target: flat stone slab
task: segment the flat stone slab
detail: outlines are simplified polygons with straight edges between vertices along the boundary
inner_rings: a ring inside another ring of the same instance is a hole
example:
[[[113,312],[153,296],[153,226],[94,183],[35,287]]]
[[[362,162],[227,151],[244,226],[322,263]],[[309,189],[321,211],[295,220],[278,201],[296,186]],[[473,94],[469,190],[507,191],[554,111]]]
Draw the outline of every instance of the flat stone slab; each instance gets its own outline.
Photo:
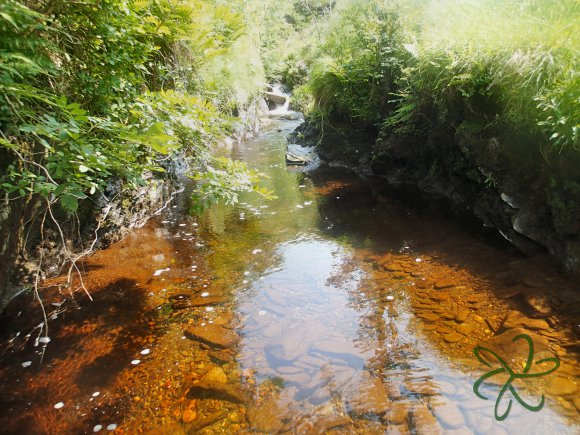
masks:
[[[461,324],[456,327],[457,332],[466,336],[468,336],[473,332],[474,328],[474,326],[470,324],[464,324],[466,323],[462,324]]]
[[[388,410],[390,406],[390,400],[383,384],[379,379],[374,378],[362,385],[360,390],[357,396],[352,398],[348,402],[352,410],[355,415],[365,415],[369,414],[376,415],[384,415]]]
[[[432,281],[431,281],[424,279],[419,279],[415,284],[417,288],[422,289],[427,289],[431,288],[433,284]]]
[[[401,272],[403,271],[403,267],[399,264],[390,262],[390,263],[383,264],[383,268],[389,271],[394,272]]]
[[[218,304],[226,301],[226,298],[222,297],[204,297],[190,298],[186,295],[175,295],[169,297],[170,302],[173,309],[184,309]]]
[[[211,324],[208,324],[204,326],[196,326],[185,329],[184,334],[187,338],[207,344],[214,347],[223,348],[229,348],[234,346],[238,343],[239,339],[238,335],[234,332],[225,328]]]
[[[547,317],[552,311],[551,303],[548,296],[544,294],[526,293],[528,294],[524,294],[524,300],[527,305],[529,310],[533,317]]]
[[[450,296],[448,292],[438,291],[431,291],[429,295],[430,299],[434,300],[435,301],[440,301],[440,302],[449,300]]]
[[[431,322],[435,322],[439,320],[440,320],[440,316],[436,314],[428,313],[420,313],[416,316],[426,321]]]
[[[565,377],[557,376],[552,380],[548,386],[547,392],[550,394],[560,396],[565,396],[574,394],[578,389],[578,385],[569,379]]]
[[[285,104],[288,98],[287,96],[270,92],[266,92],[265,95],[266,99],[267,99],[277,104]]]
[[[291,165],[305,165],[312,161],[313,156],[311,148],[303,147],[297,144],[290,144],[287,146],[286,157],[286,164]]]
[[[507,317],[502,326],[507,329],[516,328],[525,328],[533,330],[547,330],[551,328],[546,321],[541,319],[533,319],[526,316],[522,313],[518,311],[514,310],[510,311]]]
[[[316,421],[316,426],[318,429],[317,433],[322,434],[334,429],[349,425],[351,421],[348,417],[337,415],[325,415],[320,417]]]
[[[458,342],[464,339],[464,337],[462,334],[456,333],[451,333],[443,335],[443,339],[447,342],[449,343],[453,343]]]
[[[442,434],[443,430],[437,420],[430,411],[425,404],[420,404],[416,406],[411,408],[409,415],[411,421],[413,425],[416,429],[416,433],[422,435],[422,434],[429,435]]]
[[[470,314],[470,311],[467,309],[462,308],[458,309],[455,319],[456,321],[461,323],[465,322],[468,318]]]
[[[534,355],[535,360],[543,358],[556,356],[550,350],[549,342],[547,338],[534,333],[526,329],[520,328],[513,328],[479,343],[483,347],[489,348],[509,361],[513,359],[517,361],[523,361],[527,356],[529,351],[529,347],[527,342],[521,339],[513,342],[513,339],[517,336],[523,334],[529,335],[534,344]],[[488,360],[495,365],[496,361],[484,352],[482,354],[483,358]]]
[[[456,286],[456,283],[453,281],[449,279],[444,279],[437,281],[434,286],[437,289],[444,289],[454,287]]]

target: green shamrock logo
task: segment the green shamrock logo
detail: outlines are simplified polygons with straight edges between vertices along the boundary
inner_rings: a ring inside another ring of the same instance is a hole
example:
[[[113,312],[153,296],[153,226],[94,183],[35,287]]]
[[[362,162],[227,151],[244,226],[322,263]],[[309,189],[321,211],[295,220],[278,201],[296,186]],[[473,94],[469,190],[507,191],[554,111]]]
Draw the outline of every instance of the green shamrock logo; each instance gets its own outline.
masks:
[[[501,366],[485,374],[478,379],[473,386],[474,393],[481,399],[488,400],[488,398],[484,396],[479,392],[479,388],[482,383],[489,378],[497,374],[504,373],[509,373],[509,377],[507,381],[501,389],[497,398],[494,410],[495,417],[497,421],[502,421],[506,419],[511,410],[513,400],[510,398],[506,411],[502,414],[498,415],[499,406],[507,391],[509,390],[514,398],[524,407],[529,410],[535,412],[539,411],[543,408],[545,400],[543,393],[540,402],[535,406],[527,403],[522,399],[512,384],[515,379],[531,378],[544,376],[553,372],[559,368],[560,362],[558,358],[547,358],[534,362],[538,365],[547,362],[554,362],[554,367],[543,372],[537,373],[529,373],[532,363],[534,355],[534,345],[530,336],[526,334],[521,334],[514,337],[511,341],[524,340],[528,342],[529,350],[526,363],[522,373],[517,373],[510,367],[508,363],[495,352],[487,348],[480,346],[474,347],[474,354],[479,361],[489,367],[492,365],[483,359],[480,352],[485,351],[492,355]]]

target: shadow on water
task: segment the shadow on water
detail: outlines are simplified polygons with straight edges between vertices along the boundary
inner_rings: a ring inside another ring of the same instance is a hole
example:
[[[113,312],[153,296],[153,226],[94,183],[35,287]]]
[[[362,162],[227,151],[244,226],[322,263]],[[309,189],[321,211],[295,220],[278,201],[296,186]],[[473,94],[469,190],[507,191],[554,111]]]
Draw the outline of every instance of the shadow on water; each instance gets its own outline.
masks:
[[[1,415],[3,433],[73,433],[75,425],[80,433],[103,417],[93,412],[94,404],[99,403],[101,414],[105,410],[111,413],[110,418],[122,420],[123,416],[123,400],[107,393],[113,391],[121,373],[131,366],[130,362],[153,334],[147,326],[145,299],[146,293],[133,279],[121,278],[100,288],[91,287],[92,302],[82,296],[76,296],[76,303],[66,302],[58,308],[50,304],[46,304],[47,311],[59,314],[49,324],[50,345],[43,351],[42,344],[35,346],[35,338],[41,332],[30,323],[33,318],[38,322],[40,310],[37,303],[31,304],[28,296],[20,296],[3,315],[1,321],[5,333],[18,325],[19,335],[13,334],[11,338],[3,336],[3,343],[10,343],[10,348],[5,348],[2,358]],[[54,409],[54,405],[61,401],[65,403],[64,412]],[[31,367],[20,367],[24,361],[31,361]],[[19,313],[17,320],[11,315],[17,308]],[[59,295],[52,294],[54,300],[59,300]],[[93,398],[92,394],[98,391],[99,395]]]

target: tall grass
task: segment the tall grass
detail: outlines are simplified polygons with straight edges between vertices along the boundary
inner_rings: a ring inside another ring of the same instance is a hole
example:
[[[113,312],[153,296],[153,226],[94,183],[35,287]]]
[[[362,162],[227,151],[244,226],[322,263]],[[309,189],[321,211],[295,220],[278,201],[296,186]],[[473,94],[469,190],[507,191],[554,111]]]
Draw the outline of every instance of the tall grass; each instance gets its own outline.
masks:
[[[425,3],[424,11],[420,18],[422,42],[425,48],[449,48],[454,47],[492,49],[499,47],[517,49],[541,47],[548,49],[563,47],[579,47],[580,38],[578,34],[579,2],[572,0],[432,0]]]
[[[530,0],[517,2],[502,0],[433,0],[425,4],[424,11],[418,22],[420,30],[414,34],[417,54],[401,79],[405,89],[401,103],[405,107],[412,103],[419,111],[424,111],[429,107],[441,117],[440,121],[452,122],[452,118],[478,118],[484,127],[492,126],[521,133],[527,131],[531,135],[541,132],[556,150],[573,149],[580,150],[580,56],[580,2],[572,0]]]
[[[483,129],[528,135],[537,146],[548,144],[556,151],[580,150],[580,2],[576,0],[423,0],[404,1],[368,0],[353,1],[342,0],[336,10],[336,16],[318,53],[321,60],[312,67],[310,85],[317,110],[349,115],[354,121],[362,118],[368,122],[386,118],[384,124],[389,131],[412,133],[417,121],[426,117],[435,123],[458,125],[464,120],[477,120]],[[390,25],[389,38],[380,38],[389,30],[379,23],[386,12],[397,16],[397,25]],[[374,58],[371,54],[373,50],[385,54]],[[385,61],[397,66],[385,70]]]
[[[377,1],[357,2],[339,11],[339,17],[331,24],[325,41],[319,49],[319,60],[314,64],[309,85],[313,95],[315,107],[324,115],[337,120],[349,120],[363,125],[377,123],[389,110],[389,94],[394,93],[397,87],[396,81],[409,54],[404,50],[402,26],[397,12]]]

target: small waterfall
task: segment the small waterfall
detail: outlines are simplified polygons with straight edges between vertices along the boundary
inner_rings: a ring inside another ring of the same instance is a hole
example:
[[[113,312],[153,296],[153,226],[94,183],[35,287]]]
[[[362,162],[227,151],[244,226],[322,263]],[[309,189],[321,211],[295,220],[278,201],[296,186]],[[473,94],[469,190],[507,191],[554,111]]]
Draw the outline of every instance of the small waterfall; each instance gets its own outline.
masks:
[[[292,120],[298,120],[302,118],[302,114],[300,112],[289,110],[291,95],[284,90],[280,84],[273,84],[268,86],[268,90],[265,94],[265,98],[267,99],[270,111],[269,112],[270,117]]]
[[[269,103],[270,111],[271,114],[285,114],[289,112],[290,99],[290,95],[285,92],[280,84],[273,84],[269,86],[269,90],[266,93],[266,97]]]
[[[285,102],[281,104],[276,104],[276,108],[274,110],[275,112],[280,113],[284,113],[288,112],[288,110],[290,103],[290,95],[284,92],[280,84],[274,84],[272,87],[272,93],[276,95],[278,95],[285,98]]]

